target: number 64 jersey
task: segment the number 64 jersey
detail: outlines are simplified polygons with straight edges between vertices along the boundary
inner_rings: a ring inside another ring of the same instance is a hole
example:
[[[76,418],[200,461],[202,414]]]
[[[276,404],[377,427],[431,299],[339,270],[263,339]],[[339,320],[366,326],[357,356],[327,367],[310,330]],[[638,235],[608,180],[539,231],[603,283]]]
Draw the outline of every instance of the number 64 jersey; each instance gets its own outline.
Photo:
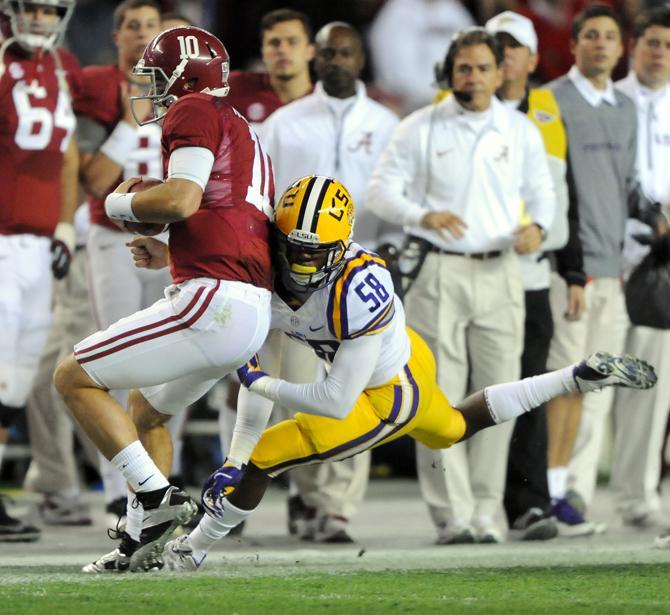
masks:
[[[274,292],[272,300],[272,329],[280,329],[290,337],[313,348],[316,354],[327,363],[331,363],[342,341],[355,339],[365,335],[382,335],[382,347],[376,367],[366,388],[382,386],[399,373],[410,357],[410,344],[406,329],[404,309],[399,298],[395,295],[391,278],[383,260],[375,254],[352,242],[344,256],[346,263],[341,273],[333,283],[312,293],[304,304],[297,310],[293,310]]]
[[[61,175],[64,155],[75,127],[75,118],[71,108],[70,92],[66,81],[78,67],[73,56],[60,50],[28,58],[9,48],[0,60],[0,140],[0,234],[28,234],[51,236],[58,221],[60,209]]]

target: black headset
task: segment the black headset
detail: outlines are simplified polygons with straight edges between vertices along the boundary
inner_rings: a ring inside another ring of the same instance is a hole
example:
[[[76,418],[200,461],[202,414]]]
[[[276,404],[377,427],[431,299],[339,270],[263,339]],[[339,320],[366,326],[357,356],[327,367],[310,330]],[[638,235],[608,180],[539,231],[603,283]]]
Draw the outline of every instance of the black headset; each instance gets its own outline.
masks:
[[[474,26],[456,32],[452,37],[446,56],[444,60],[435,64],[434,69],[434,75],[437,85],[442,89],[449,89],[452,87],[453,71],[453,67],[456,54],[461,48],[462,39],[475,32],[480,32],[486,36],[480,42],[489,46],[494,54],[496,65],[500,66],[504,59],[504,50],[495,36],[482,27]]]

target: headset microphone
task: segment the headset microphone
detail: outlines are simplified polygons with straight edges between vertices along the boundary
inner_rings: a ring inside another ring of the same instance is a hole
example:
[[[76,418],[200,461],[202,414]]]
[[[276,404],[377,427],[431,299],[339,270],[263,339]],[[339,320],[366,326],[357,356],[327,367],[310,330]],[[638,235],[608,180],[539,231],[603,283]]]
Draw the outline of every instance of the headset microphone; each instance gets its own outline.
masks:
[[[472,101],[473,97],[471,93],[465,91],[459,90],[452,90],[454,96],[459,103],[468,103]]]

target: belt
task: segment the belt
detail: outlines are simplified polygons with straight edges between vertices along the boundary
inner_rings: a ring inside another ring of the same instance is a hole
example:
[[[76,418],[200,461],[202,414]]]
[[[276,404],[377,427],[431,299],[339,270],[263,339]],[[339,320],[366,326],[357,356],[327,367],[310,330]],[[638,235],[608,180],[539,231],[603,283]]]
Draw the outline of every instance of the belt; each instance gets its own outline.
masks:
[[[487,260],[500,257],[503,253],[503,251],[499,250],[485,252],[469,253],[460,252],[456,251],[444,250],[433,244],[428,242],[428,251],[430,252],[447,255],[461,256],[462,257],[478,260]]]

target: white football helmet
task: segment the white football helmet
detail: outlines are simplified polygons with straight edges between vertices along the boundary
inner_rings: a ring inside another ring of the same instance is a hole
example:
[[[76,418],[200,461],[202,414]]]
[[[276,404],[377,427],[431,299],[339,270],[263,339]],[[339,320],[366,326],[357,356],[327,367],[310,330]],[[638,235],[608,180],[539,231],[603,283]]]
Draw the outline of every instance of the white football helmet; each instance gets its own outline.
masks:
[[[9,36],[27,50],[32,51],[39,49],[50,50],[59,44],[64,34],[74,9],[75,0],[38,0],[34,2],[23,0],[1,0],[1,11],[9,21]],[[35,6],[53,7],[59,18],[49,22],[34,19],[32,12]]]

